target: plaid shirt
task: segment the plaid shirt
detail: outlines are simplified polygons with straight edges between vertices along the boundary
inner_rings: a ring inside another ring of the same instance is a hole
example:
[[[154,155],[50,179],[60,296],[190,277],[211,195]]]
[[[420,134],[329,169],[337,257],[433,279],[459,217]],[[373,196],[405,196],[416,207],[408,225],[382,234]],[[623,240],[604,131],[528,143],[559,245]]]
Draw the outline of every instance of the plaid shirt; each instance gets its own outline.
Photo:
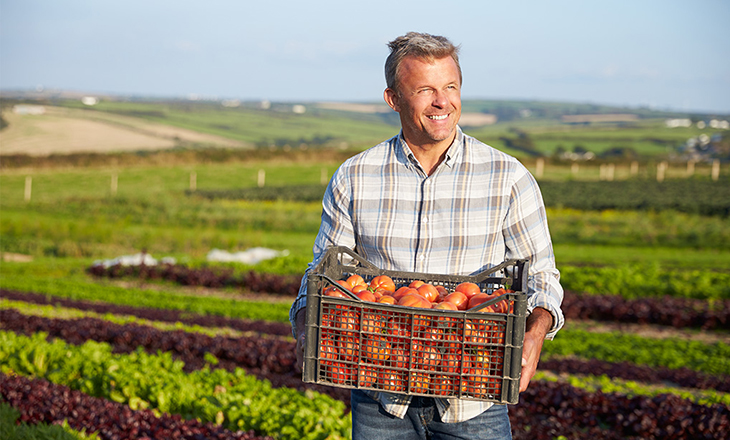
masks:
[[[553,315],[553,327],[546,337],[551,340],[565,322],[560,308],[564,294],[556,267],[541,194],[536,181],[519,161],[457,130],[457,137],[448,150],[445,159],[430,176],[423,171],[401,134],[345,161],[333,176],[324,196],[321,226],[313,247],[314,258],[306,273],[314,268],[329,246],[347,246],[378,267],[390,270],[458,275],[476,274],[512,258],[529,258],[528,311],[541,306]],[[458,422],[472,418],[489,408],[492,403],[455,399],[435,399],[443,422]],[[403,418],[411,399],[405,395],[367,391],[388,413]],[[306,274],[290,313],[292,326],[297,312],[306,305]]]

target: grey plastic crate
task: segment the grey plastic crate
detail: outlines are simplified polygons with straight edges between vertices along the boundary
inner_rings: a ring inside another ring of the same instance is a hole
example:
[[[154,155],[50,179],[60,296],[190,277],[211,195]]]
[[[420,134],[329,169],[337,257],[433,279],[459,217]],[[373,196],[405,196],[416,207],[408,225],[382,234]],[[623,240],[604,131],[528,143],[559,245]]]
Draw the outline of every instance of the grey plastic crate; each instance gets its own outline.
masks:
[[[518,402],[521,361],[526,319],[526,290],[529,262],[525,260],[510,260],[479,274],[471,276],[456,276],[381,270],[346,247],[329,248],[319,265],[308,275],[303,381],[346,388],[368,389],[412,395],[450,397],[514,404]],[[474,282],[486,293],[505,287],[512,291],[470,310],[458,311],[417,308],[362,301],[335,282],[356,273],[368,281],[378,275],[389,275],[398,287],[419,280],[452,290],[461,282]],[[334,285],[347,297],[333,297],[322,294],[326,288]],[[503,313],[479,311],[500,302],[507,311]]]

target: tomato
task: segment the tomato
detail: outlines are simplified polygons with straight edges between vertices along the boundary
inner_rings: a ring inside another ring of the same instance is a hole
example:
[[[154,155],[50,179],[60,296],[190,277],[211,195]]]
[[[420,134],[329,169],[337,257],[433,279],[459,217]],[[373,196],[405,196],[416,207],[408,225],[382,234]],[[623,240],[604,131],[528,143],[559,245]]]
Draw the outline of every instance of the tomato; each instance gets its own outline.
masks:
[[[412,371],[409,375],[409,388],[410,392],[419,393],[428,393],[429,389],[430,379],[430,375],[431,374],[417,371]]]
[[[369,286],[371,290],[382,289],[391,292],[395,292],[395,285],[391,277],[384,275],[380,275],[382,276],[377,276],[373,278],[370,282]]]
[[[416,289],[422,285],[426,283],[425,282],[421,280],[415,280],[411,282],[408,287]]]
[[[376,302],[376,299],[374,293],[369,290],[365,289],[360,291],[355,293],[355,294],[360,300],[370,302]]]
[[[353,370],[351,366],[339,365],[333,365],[329,367],[329,372],[331,377],[331,381],[336,384],[349,385],[353,380]]]
[[[396,303],[404,296],[408,294],[418,294],[418,292],[416,289],[405,286],[400,288],[393,293],[393,297],[395,298],[396,302]]]
[[[481,292],[480,288],[477,284],[469,282],[463,282],[456,286],[455,291],[461,292],[469,298],[470,298],[476,294]]]
[[[432,303],[436,301],[439,295],[438,291],[433,285],[429,284],[423,284],[417,288],[418,293],[428,300],[428,301]]]
[[[340,297],[348,298],[349,297],[338,288],[332,285],[325,288],[323,294],[327,296]],[[351,291],[351,288],[345,281],[339,280],[336,283],[348,291]]]
[[[435,348],[433,346],[422,343],[414,343],[413,348],[414,360],[412,368],[435,371],[436,367],[440,365],[441,361],[441,353]]]
[[[364,339],[361,357],[363,362],[374,363],[378,364],[390,358],[391,352],[390,344],[385,337],[374,335],[372,335]]]
[[[357,339],[353,337],[341,337],[337,346],[339,359],[343,361],[352,362],[354,361],[357,355],[359,347],[359,343]]]
[[[419,294],[415,293],[405,294],[399,301],[398,299],[397,305],[409,307],[427,308],[431,308],[431,302]]]
[[[449,302],[455,305],[458,310],[466,310],[468,305],[468,297],[462,292],[456,291],[447,295],[444,299],[445,302]]]
[[[455,390],[453,382],[452,377],[447,375],[437,375],[435,374],[431,376],[430,388],[433,394],[444,396],[447,396],[453,394]]]
[[[408,358],[406,350],[403,348],[398,346],[394,346],[391,342],[391,355],[387,363],[389,366],[402,369],[408,367]]]
[[[444,301],[442,302],[433,304],[432,308],[436,309],[445,310],[455,310],[453,311],[459,310],[457,306],[453,303],[449,301]]]
[[[405,389],[405,377],[402,372],[394,371],[386,371],[381,372],[379,376],[380,382],[381,380],[383,390],[387,391],[396,392],[403,392]]]
[[[362,332],[367,333],[373,333],[377,334],[384,333],[387,323],[387,317],[378,312],[364,312],[361,323],[361,328]]]
[[[358,387],[374,387],[377,380],[377,372],[374,368],[366,366],[360,366],[358,374]]]
[[[476,294],[469,299],[468,306],[469,310],[474,308],[492,299],[492,296],[482,292]],[[488,306],[479,310],[480,312],[489,313],[494,313],[494,309],[493,306]]]
[[[391,295],[383,295],[376,301],[379,303],[390,304],[394,304],[396,303],[396,299]]]
[[[362,276],[355,274],[354,274],[347,278],[346,282],[350,285],[350,289],[355,288],[353,287],[360,285],[364,285],[367,289],[367,284],[364,280]]]
[[[359,317],[353,310],[347,310],[337,309],[333,319],[335,326],[343,330],[356,330],[359,325]]]
[[[401,337],[410,338],[410,329],[406,322],[404,322],[405,317],[398,316],[390,318],[387,328],[387,333],[397,337]]]

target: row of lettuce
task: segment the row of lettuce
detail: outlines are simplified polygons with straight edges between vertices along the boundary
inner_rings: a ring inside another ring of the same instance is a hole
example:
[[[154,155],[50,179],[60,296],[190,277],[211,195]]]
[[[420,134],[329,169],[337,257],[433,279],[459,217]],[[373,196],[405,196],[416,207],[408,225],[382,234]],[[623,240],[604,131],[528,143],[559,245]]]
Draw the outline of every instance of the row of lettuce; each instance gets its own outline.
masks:
[[[173,411],[184,416],[206,420],[238,430],[252,426],[259,435],[271,435],[277,438],[302,438],[302,432],[321,427],[330,437],[333,433],[347,437],[349,430],[346,424],[339,430],[322,425],[320,409],[311,409],[317,422],[310,426],[297,426],[296,436],[289,437],[274,420],[285,420],[290,415],[273,415],[269,413],[280,407],[287,411],[295,411],[301,422],[308,406],[314,396],[319,396],[331,405],[334,400],[319,393],[297,391],[290,388],[272,388],[270,383],[250,376],[245,383],[254,389],[254,395],[265,394],[264,405],[271,432],[267,432],[248,412],[229,411],[222,403],[241,404],[238,400],[228,400],[220,394],[232,389],[238,395],[235,378],[246,374],[241,369],[229,371],[213,368],[219,361],[212,356],[207,356],[208,365],[194,371],[184,371],[184,363],[174,360],[170,352],[149,354],[139,349],[124,355],[112,353],[116,348],[108,344],[89,341],[77,346],[60,341],[46,342],[43,332],[26,336],[4,331],[3,338],[3,371],[38,377],[47,377],[55,383],[67,384],[72,380],[77,389],[114,401],[121,401],[133,408],[154,408],[160,411]],[[557,340],[546,345],[546,359],[565,357],[605,358],[615,362],[633,362],[665,368],[703,370],[719,376],[730,376],[728,346],[723,343],[706,344],[690,341],[641,338],[616,332],[598,334],[567,328]],[[668,390],[636,381],[619,381],[600,376],[567,378],[573,388],[592,391],[598,388],[629,396],[662,396]],[[728,407],[727,393],[710,390],[675,390],[671,393],[695,404],[715,410]],[[190,385],[190,391],[166,387],[170,383],[189,384],[202,371],[217,371],[216,386],[206,382]],[[192,397],[193,409],[172,408],[168,392]],[[149,374],[135,373],[134,363],[141,365],[141,371],[164,370],[168,373],[186,376],[186,381],[172,376],[150,378]],[[35,306],[3,301],[3,310],[25,309],[30,313]],[[348,417],[342,418],[341,405],[332,418],[340,423],[349,423]],[[257,401],[248,399],[243,401],[249,411],[257,407]],[[202,405],[193,390],[207,390]],[[539,376],[543,383],[555,380],[548,372]],[[295,400],[294,410],[276,399]],[[46,306],[45,314],[65,311]],[[69,322],[68,333],[79,334]],[[232,418],[238,420],[231,426],[224,423]],[[324,431],[320,433],[310,438],[324,438]],[[245,417],[246,421],[240,424],[237,417]],[[287,390],[283,395],[272,390]],[[197,328],[185,328],[186,331],[195,332]],[[71,353],[80,349],[78,358]],[[11,322],[4,314],[3,322]],[[89,358],[101,363],[89,363]],[[55,325],[65,327],[63,322]]]

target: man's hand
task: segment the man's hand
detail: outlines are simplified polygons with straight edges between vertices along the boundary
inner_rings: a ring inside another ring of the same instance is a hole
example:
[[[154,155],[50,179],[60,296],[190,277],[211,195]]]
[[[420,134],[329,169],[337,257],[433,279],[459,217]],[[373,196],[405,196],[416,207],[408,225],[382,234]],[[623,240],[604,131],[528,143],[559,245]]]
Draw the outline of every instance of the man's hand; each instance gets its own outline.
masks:
[[[525,391],[536,371],[544,340],[547,333],[552,327],[553,318],[550,312],[542,308],[535,308],[527,318],[526,325],[526,332],[523,346],[522,361],[522,368],[520,384],[520,392]]]
[[[303,368],[305,333],[305,315],[304,311],[307,309],[302,309],[297,312],[295,321],[296,325],[295,332],[297,336],[296,341],[295,354],[296,352],[296,360],[295,371],[301,375]]]

